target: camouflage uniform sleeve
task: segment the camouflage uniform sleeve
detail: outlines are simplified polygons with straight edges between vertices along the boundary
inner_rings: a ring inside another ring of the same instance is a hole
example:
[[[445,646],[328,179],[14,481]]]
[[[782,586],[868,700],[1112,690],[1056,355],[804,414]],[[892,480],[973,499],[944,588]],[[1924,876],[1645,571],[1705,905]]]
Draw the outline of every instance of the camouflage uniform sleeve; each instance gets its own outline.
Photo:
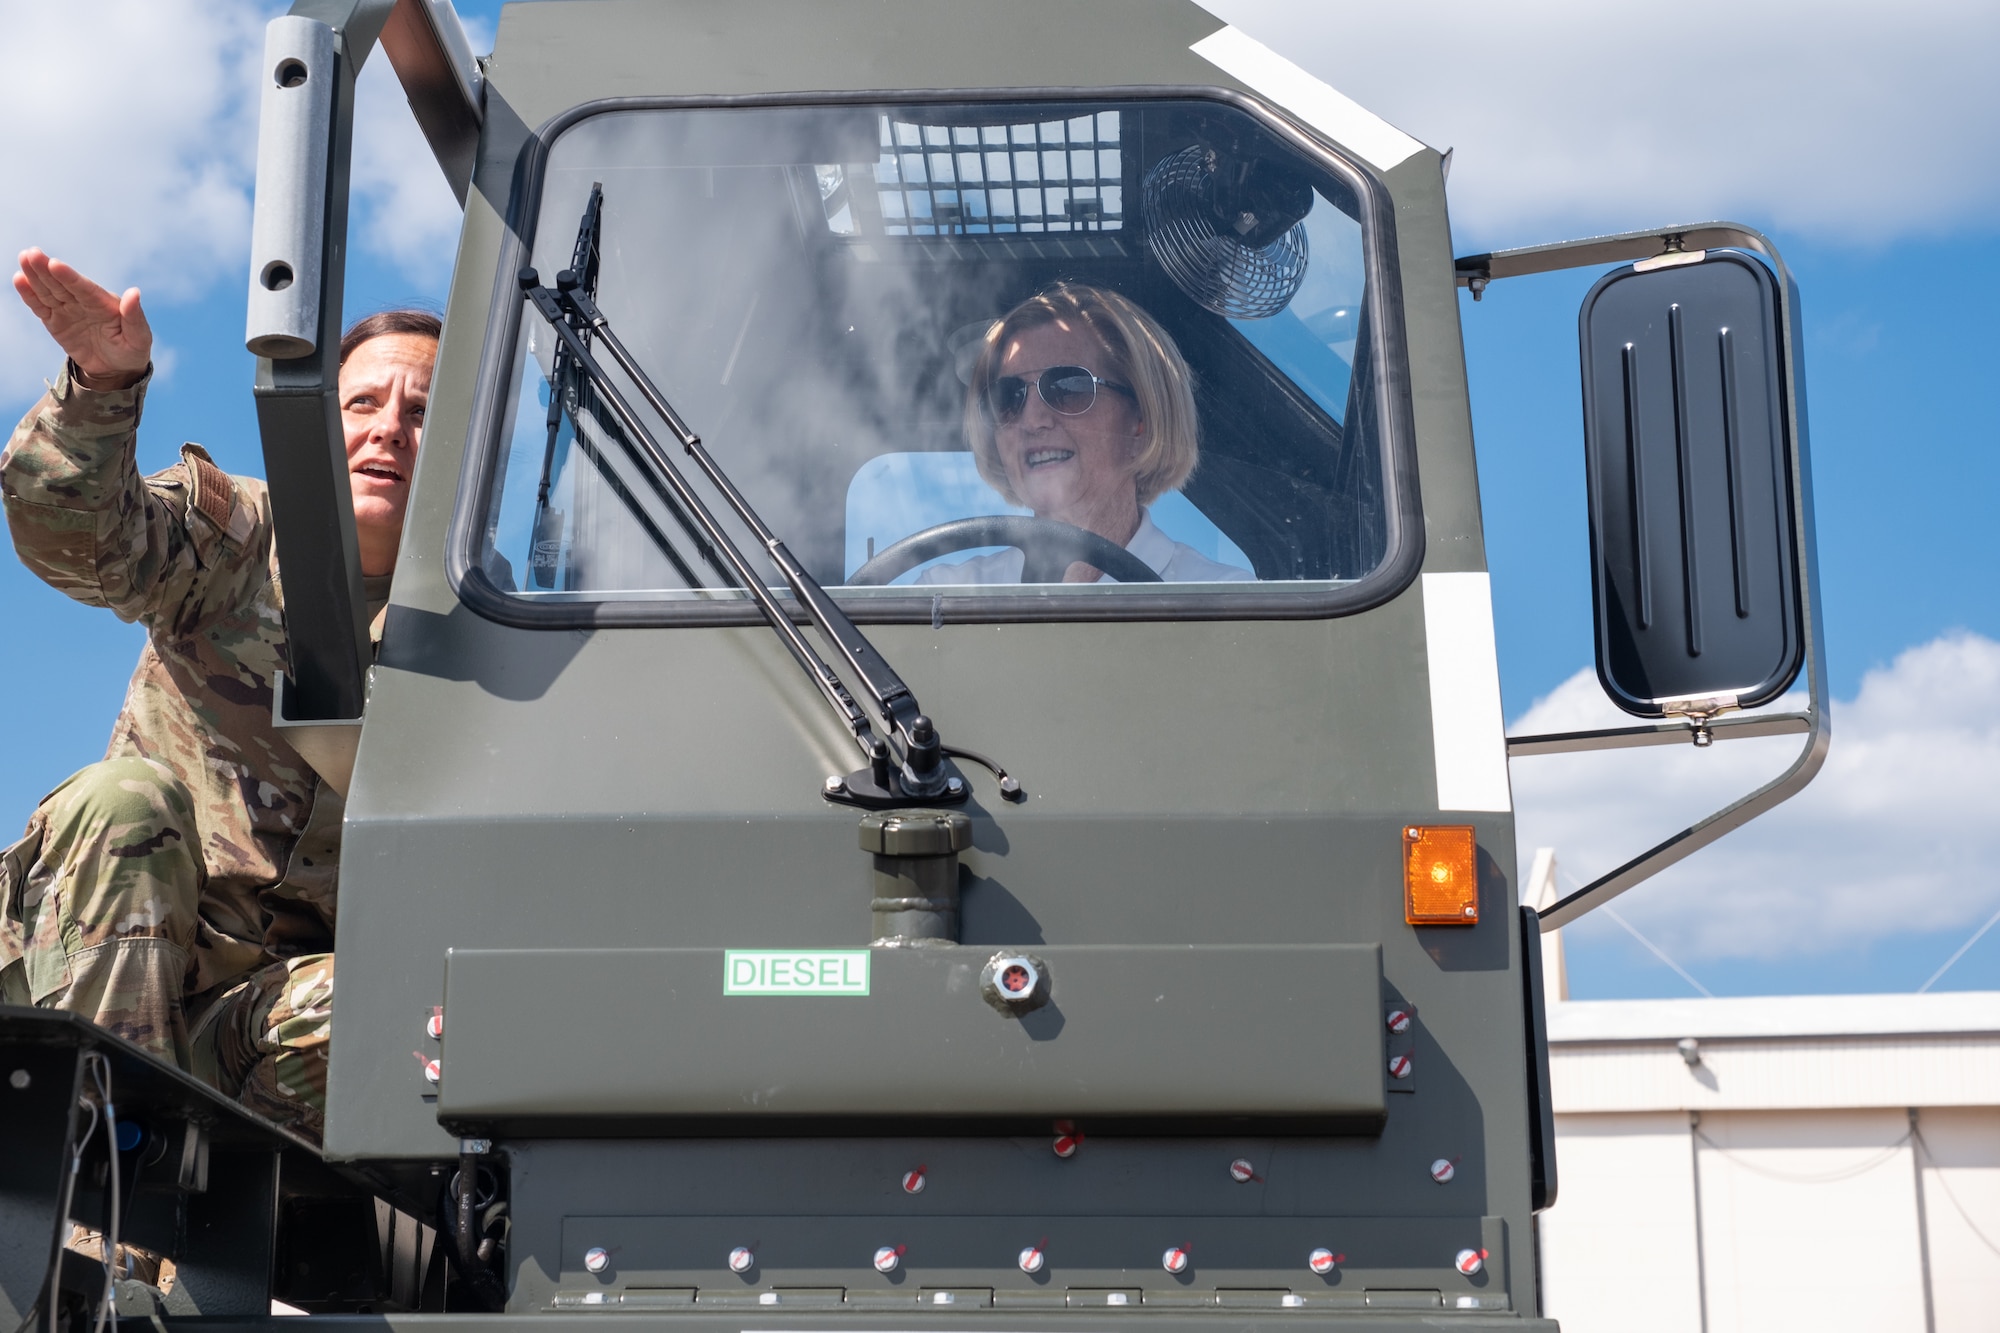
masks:
[[[128,390],[96,391],[80,385],[67,365],[48,391],[16,428],[0,458],[0,494],[14,546],[25,564],[50,585],[85,604],[107,607],[122,618],[171,635],[186,636],[243,603],[268,578],[269,532],[257,506],[195,445],[184,447],[182,463],[147,479],[137,473],[134,445],[149,376]]]

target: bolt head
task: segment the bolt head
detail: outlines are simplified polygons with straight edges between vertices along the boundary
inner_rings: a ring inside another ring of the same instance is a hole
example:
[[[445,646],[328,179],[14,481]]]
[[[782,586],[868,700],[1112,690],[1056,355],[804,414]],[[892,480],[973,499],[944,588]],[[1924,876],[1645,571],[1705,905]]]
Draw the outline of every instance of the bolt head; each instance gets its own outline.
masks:
[[[1387,1030],[1392,1033],[1400,1034],[1408,1031],[1412,1023],[1411,1015],[1405,1010],[1401,1009],[1391,1009],[1385,1019]]]
[[[894,1271],[899,1267],[900,1257],[895,1247],[885,1246],[877,1249],[873,1257],[873,1265],[876,1270],[886,1274]]]
[[[424,1061],[423,1068],[423,1075],[428,1084],[437,1085],[441,1080],[441,1063],[438,1059],[432,1058]]]
[[[586,1270],[594,1274],[603,1272],[610,1266],[610,1254],[604,1247],[593,1247],[586,1251],[583,1260]]]
[[[1189,1264],[1189,1255],[1184,1248],[1176,1246],[1170,1248],[1162,1254],[1162,1268],[1170,1274],[1179,1274],[1185,1271]]]
[[[1021,783],[1010,775],[999,780],[999,788],[1004,797],[1013,797],[1021,792]]]
[[[1042,977],[1034,960],[1024,955],[1012,955],[1000,954],[990,960],[989,964],[992,987],[1002,1001],[1026,1000],[1032,997],[1041,985]]]
[[[1467,1248],[1458,1252],[1455,1259],[1455,1268],[1462,1274],[1469,1276],[1475,1275],[1482,1270],[1486,1252]]]
[[[1412,1071],[1412,1060],[1407,1054],[1399,1054],[1392,1057],[1388,1063],[1388,1071],[1393,1078],[1401,1080],[1409,1078]]]
[[[1439,1184],[1446,1184],[1455,1177],[1455,1164],[1447,1159],[1440,1158],[1435,1160],[1430,1167],[1431,1178]]]
[[[1018,1256],[1018,1266],[1023,1273],[1032,1274],[1040,1272],[1045,1264],[1045,1256],[1038,1246],[1030,1246],[1023,1249]]]
[[[1239,1183],[1246,1183],[1255,1179],[1255,1170],[1252,1163],[1246,1159],[1239,1158],[1230,1162],[1229,1173],[1232,1179]]]
[[[913,1195],[923,1192],[927,1183],[926,1173],[921,1169],[917,1169],[905,1173],[901,1182],[904,1192]]]
[[[731,1250],[728,1256],[727,1265],[732,1272],[740,1274],[745,1273],[755,1266],[755,1255],[749,1248],[740,1246]]]
[[[947,791],[954,795],[962,793],[966,787],[963,780],[957,777],[949,777],[945,783]]]
[[[830,796],[838,795],[845,791],[846,786],[845,779],[838,775],[830,775],[824,779],[823,788],[824,792]]]
[[[1052,1144],[1052,1149],[1056,1157],[1066,1159],[1072,1157],[1078,1150],[1081,1140],[1081,1136],[1074,1133],[1059,1135]]]
[[[10,1087],[16,1090],[23,1090],[30,1086],[33,1078],[27,1069],[16,1069],[11,1072],[8,1079]]]
[[[433,1013],[427,1018],[425,1026],[426,1035],[433,1040],[441,1040],[445,1028],[442,1011]]]
[[[1325,1275],[1333,1271],[1339,1260],[1331,1250],[1321,1247],[1311,1251],[1308,1258],[1308,1266],[1314,1274]]]

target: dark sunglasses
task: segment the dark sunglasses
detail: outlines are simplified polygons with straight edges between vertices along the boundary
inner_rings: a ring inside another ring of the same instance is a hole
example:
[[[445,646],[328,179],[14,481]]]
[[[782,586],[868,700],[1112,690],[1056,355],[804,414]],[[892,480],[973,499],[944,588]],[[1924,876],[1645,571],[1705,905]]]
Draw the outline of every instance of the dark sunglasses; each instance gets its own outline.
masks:
[[[1084,366],[1065,365],[1050,367],[1041,372],[1033,382],[1045,404],[1056,413],[1067,416],[1078,416],[1088,411],[1094,403],[1099,385],[1137,401],[1130,387],[1099,378]],[[1017,421],[1025,408],[1030,381],[1018,376],[1004,376],[994,379],[986,395],[988,409],[995,421],[1003,424]]]

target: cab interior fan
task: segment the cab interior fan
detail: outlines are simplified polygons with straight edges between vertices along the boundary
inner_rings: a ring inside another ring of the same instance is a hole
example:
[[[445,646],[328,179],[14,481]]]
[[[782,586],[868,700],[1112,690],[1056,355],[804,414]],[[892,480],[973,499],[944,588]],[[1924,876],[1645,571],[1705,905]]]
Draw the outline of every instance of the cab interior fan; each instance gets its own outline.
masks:
[[[1147,175],[1142,189],[1147,242],[1156,260],[1181,290],[1207,310],[1232,319],[1264,319],[1284,310],[1303,282],[1308,262],[1308,241],[1302,221],[1315,201],[1311,184],[1288,168],[1266,160],[1236,158],[1198,142],[1162,159]]]

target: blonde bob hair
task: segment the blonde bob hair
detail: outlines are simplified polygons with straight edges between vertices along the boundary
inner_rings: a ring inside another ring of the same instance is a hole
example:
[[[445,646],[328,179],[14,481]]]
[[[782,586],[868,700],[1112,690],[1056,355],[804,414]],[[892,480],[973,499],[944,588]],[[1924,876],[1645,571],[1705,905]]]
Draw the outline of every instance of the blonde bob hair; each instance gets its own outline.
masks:
[[[1058,322],[1086,328],[1105,351],[1105,364],[1089,367],[1098,377],[1130,386],[1146,435],[1134,469],[1137,498],[1142,507],[1185,484],[1198,462],[1198,430],[1191,372],[1168,332],[1142,308],[1115,291],[1080,283],[1058,282],[1020,303],[986,330],[971,377],[964,412],[964,429],[981,477],[1011,504],[1023,504],[1006,476],[995,441],[996,424],[988,408],[988,394],[1009,340],[1027,329]]]

